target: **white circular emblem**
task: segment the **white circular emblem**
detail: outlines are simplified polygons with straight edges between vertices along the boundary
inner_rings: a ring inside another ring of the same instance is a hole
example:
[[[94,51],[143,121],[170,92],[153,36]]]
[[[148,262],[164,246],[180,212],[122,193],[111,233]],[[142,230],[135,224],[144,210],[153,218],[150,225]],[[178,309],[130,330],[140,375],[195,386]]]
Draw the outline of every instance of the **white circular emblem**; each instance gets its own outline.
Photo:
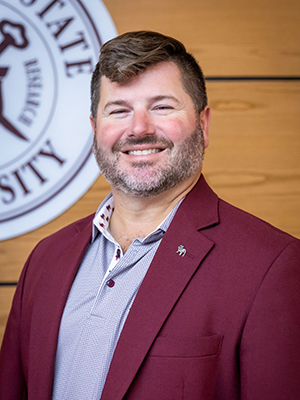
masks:
[[[0,182],[0,241],[25,233],[45,224],[65,211],[82,196],[97,178],[99,171],[92,153],[92,131],[89,123],[90,103],[90,84],[91,74],[98,59],[100,46],[118,33],[103,3],[99,0],[0,0]]]

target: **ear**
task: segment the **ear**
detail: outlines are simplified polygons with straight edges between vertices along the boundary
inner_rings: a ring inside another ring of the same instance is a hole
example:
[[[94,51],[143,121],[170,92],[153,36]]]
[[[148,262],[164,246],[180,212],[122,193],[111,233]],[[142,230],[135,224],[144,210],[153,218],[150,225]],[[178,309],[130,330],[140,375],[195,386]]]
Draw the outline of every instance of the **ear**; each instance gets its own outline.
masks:
[[[92,116],[92,114],[90,114],[90,122],[93,132],[93,133],[95,137],[95,122]]]
[[[209,144],[209,130],[211,115],[211,111],[209,107],[210,106],[206,106],[202,112],[200,114],[200,123],[203,133],[204,138],[205,148],[207,148]]]

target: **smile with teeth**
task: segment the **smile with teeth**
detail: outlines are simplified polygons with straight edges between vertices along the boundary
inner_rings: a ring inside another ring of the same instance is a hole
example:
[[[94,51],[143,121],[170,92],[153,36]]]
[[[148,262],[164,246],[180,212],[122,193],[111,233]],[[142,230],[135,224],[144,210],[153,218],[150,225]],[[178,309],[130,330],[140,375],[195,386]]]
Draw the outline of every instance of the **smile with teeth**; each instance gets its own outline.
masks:
[[[146,150],[131,150],[127,152],[127,154],[132,155],[138,156],[143,155],[149,155],[147,154],[157,153],[163,151],[163,149],[146,149],[148,150],[144,149]]]

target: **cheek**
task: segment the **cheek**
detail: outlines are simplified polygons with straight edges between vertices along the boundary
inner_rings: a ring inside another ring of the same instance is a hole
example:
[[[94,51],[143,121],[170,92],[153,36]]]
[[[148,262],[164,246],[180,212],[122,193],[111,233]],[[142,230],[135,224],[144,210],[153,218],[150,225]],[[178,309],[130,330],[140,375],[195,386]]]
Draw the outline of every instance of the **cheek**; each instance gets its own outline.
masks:
[[[120,132],[121,130],[113,123],[108,123],[102,123],[97,126],[96,135],[98,144],[100,144],[105,147],[112,147],[113,143],[114,145],[116,141],[118,141],[121,134]]]
[[[166,124],[165,129],[165,131],[170,140],[171,140],[175,143],[180,142],[193,133],[196,127],[196,123],[195,118],[191,118],[191,120],[186,119],[170,118]]]

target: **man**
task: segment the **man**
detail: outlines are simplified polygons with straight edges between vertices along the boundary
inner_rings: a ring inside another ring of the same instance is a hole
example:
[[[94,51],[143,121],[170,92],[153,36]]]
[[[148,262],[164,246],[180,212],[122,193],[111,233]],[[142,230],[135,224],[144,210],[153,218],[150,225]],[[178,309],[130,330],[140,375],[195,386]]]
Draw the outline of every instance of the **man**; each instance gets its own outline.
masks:
[[[76,222],[42,241],[31,254],[23,270],[15,296],[2,347],[0,389],[1,399],[136,400],[227,400],[269,400],[300,399],[300,241],[219,199],[206,183],[201,173],[204,150],[208,143],[210,115],[202,71],[194,59],[177,40],[152,32],[133,32],[119,36],[104,45],[92,79],[92,111],[91,122],[94,133],[94,152],[102,173],[111,184],[112,192],[103,202],[95,215]]]

